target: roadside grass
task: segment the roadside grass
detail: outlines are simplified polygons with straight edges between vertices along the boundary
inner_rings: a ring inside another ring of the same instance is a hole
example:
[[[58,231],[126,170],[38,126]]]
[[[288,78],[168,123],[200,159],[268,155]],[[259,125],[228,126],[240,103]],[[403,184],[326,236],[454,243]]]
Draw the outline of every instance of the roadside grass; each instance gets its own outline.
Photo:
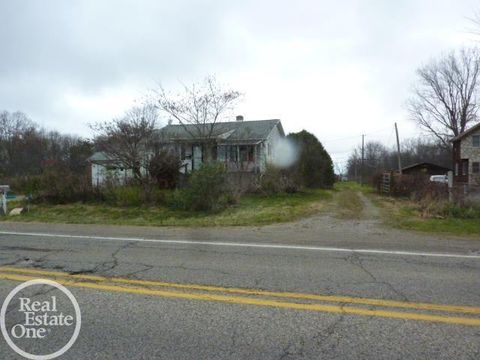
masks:
[[[292,221],[320,213],[331,213],[341,219],[361,219],[364,209],[364,205],[358,193],[363,193],[379,208],[384,224],[394,228],[432,233],[480,236],[480,218],[462,219],[451,217],[439,218],[425,217],[418,204],[410,200],[387,197],[376,194],[372,188],[351,182],[336,183],[333,190],[312,190],[291,194],[278,194],[270,196],[250,195],[242,197],[238,203],[219,213],[192,212],[171,209],[166,206],[156,206],[122,207],[96,203],[78,203],[63,205],[33,204],[30,212],[16,216],[0,217],[0,221],[88,224],[130,225],[145,226],[178,226],[195,227],[218,226],[259,226]],[[9,208],[25,205],[22,201],[9,201]]]
[[[2,220],[26,222],[37,222],[83,224],[137,225],[142,226],[258,226],[291,221],[321,212],[332,199],[332,190],[307,190],[307,191],[291,194],[278,194],[271,196],[249,195],[241,198],[238,203],[219,213],[208,213],[173,210],[167,207],[117,207],[101,204],[85,204],[79,203],[64,205],[58,205],[36,204],[31,206],[31,211],[21,215],[9,217],[3,217]]]
[[[363,203],[361,199],[357,193],[367,191],[368,188],[353,182],[340,182],[335,184],[335,188],[336,192],[334,196],[334,211],[337,217],[341,219],[360,219],[362,215],[363,209]]]
[[[381,208],[384,222],[388,226],[401,229],[432,233],[456,235],[475,235],[480,236],[480,218],[466,219],[451,217],[438,218],[430,217],[426,217],[423,215],[419,205],[413,201],[406,199],[401,199],[386,197],[376,194],[370,196],[370,198],[374,204]]]

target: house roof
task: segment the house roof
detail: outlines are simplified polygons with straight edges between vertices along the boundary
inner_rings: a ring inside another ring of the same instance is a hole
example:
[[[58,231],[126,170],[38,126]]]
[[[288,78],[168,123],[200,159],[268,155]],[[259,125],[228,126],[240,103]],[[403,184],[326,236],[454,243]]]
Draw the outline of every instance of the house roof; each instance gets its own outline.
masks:
[[[420,162],[422,163],[417,163],[407,166],[403,167],[402,170],[403,171],[411,169],[418,167],[428,167],[433,168],[446,170],[447,171],[452,169],[443,166],[427,162]]]
[[[459,140],[460,140],[471,133],[475,131],[480,129],[480,123],[477,124],[471,127],[462,133],[458,135],[450,140],[452,142]]]
[[[284,136],[283,128],[279,119],[272,119],[270,120],[236,121],[230,122],[218,122],[214,124],[211,137],[221,141],[230,142],[254,142],[264,140],[267,138],[275,126],[278,126],[280,133]],[[188,124],[182,125],[178,124],[166,126],[159,130],[159,135],[169,140],[189,140],[202,138],[202,134],[206,134],[210,132],[210,128],[213,124]]]
[[[104,162],[111,161],[113,160],[109,157],[108,157],[106,153],[102,151],[98,152],[96,152],[91,156],[87,159],[87,161],[92,162]]]

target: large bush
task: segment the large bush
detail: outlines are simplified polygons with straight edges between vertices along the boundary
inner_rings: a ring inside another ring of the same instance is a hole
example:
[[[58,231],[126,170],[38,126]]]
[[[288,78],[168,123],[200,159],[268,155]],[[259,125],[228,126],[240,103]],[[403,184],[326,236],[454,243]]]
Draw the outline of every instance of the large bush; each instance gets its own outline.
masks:
[[[335,178],[332,161],[330,156],[323,146],[315,136],[304,130],[297,133],[292,133],[287,136],[287,139],[292,142],[298,151],[298,159],[294,165],[289,168],[292,178],[297,183],[308,188],[330,188],[334,185]]]
[[[173,202],[173,207],[194,211],[217,211],[226,207],[232,200],[233,196],[227,182],[227,173],[225,167],[221,164],[214,163],[203,165],[200,169],[193,172],[188,181],[187,188],[176,190]]]
[[[38,177],[38,183],[33,183],[38,187],[33,194],[35,199],[51,203],[62,204],[80,201],[84,202],[91,200],[96,197],[96,196],[90,184],[88,176],[86,174],[82,175],[76,174],[71,171],[67,168],[63,166],[53,166],[45,168],[43,174]]]
[[[161,188],[175,188],[178,182],[179,178],[179,171],[181,166],[181,162],[178,156],[174,153],[164,150],[150,159],[148,167],[148,170],[151,177],[157,184]]]
[[[11,178],[5,177],[0,178],[0,183],[10,185],[10,187],[14,192],[22,194],[37,194],[41,189],[41,181],[42,177],[39,175],[32,175],[30,176],[20,176]]]
[[[287,169],[286,170],[270,165],[268,165],[265,171],[261,176],[259,180],[259,184],[258,188],[260,193],[267,195],[271,195],[277,193],[284,192],[291,193],[298,192],[300,185]]]

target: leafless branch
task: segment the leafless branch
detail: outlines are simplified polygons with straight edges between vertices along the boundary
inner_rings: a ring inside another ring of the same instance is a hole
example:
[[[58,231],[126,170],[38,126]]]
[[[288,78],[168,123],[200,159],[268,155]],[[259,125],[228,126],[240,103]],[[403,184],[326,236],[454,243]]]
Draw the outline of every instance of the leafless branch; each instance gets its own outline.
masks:
[[[216,135],[217,123],[223,120],[223,118],[235,105],[241,95],[238,91],[223,89],[217,82],[214,76],[209,76],[200,84],[183,85],[183,93],[179,93],[175,94],[168,92],[160,85],[158,90],[154,92],[154,105],[161,111],[178,122],[192,138],[210,139]]]
[[[142,107],[135,107],[127,111],[123,117],[102,123],[91,125],[96,134],[95,142],[117,165],[132,170],[135,180],[141,181],[142,177],[142,168],[146,169],[146,164],[149,151],[153,147],[154,133],[158,117],[157,111],[153,105],[146,105]]]
[[[417,70],[418,83],[414,90],[413,95],[408,102],[408,108],[411,119],[417,123],[420,127],[440,140],[444,145],[448,146],[450,138],[454,137],[466,130],[472,124],[478,121],[479,80],[480,70],[480,52],[476,49],[463,49],[458,52],[452,52],[435,61]]]

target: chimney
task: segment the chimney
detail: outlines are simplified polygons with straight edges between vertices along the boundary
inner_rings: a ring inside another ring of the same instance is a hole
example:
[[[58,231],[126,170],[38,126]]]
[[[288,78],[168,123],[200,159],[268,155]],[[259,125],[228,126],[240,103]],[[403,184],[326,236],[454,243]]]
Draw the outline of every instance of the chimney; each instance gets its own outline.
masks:
[[[172,125],[173,121],[174,120],[170,119],[168,121],[168,125]]]
[[[237,115],[236,117],[236,121],[244,121],[244,119],[243,115]]]

